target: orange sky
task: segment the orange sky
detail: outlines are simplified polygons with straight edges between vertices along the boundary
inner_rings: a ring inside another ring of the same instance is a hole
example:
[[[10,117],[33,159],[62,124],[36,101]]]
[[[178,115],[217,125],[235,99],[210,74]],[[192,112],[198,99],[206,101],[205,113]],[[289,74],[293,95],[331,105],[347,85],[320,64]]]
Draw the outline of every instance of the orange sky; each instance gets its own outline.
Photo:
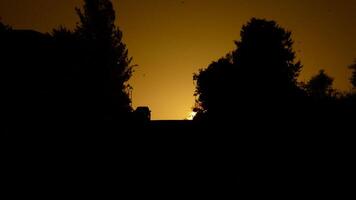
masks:
[[[233,40],[238,40],[241,26],[254,16],[276,20],[279,24],[293,32],[293,37],[296,42],[295,49],[304,66],[301,80],[306,80],[323,67],[335,79],[335,87],[345,90],[349,89],[348,78],[350,74],[347,68],[356,56],[356,0],[183,0],[113,0],[118,14],[118,23],[124,33],[124,39],[129,49],[130,55],[134,57],[134,63],[139,65],[130,82],[134,86],[133,101],[134,106],[148,105],[151,109],[153,119],[183,119],[187,117],[194,103],[194,88],[192,76],[199,69],[207,66],[210,62],[219,58],[234,48]],[[21,29],[33,29],[46,32],[61,24],[72,28],[78,19],[74,11],[74,7],[82,2],[81,0],[62,0],[58,1],[42,0],[0,0],[0,16],[4,22]]]

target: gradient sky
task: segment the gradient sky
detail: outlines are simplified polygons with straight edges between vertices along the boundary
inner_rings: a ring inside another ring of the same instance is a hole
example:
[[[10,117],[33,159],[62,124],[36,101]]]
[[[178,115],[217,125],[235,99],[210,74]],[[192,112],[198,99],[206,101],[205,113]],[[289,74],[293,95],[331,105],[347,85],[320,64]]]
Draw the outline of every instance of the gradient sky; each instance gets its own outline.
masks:
[[[183,119],[187,117],[194,103],[194,87],[192,76],[200,68],[205,68],[208,64],[234,49],[234,40],[238,40],[241,27],[252,17],[257,17],[277,20],[280,25],[292,31],[298,57],[305,66],[300,80],[307,80],[322,68],[329,74],[335,78],[335,87],[347,91],[350,87],[348,80],[350,72],[347,68],[356,57],[356,0],[183,0],[113,0],[118,14],[118,24],[124,33],[124,39],[129,49],[130,55],[134,57],[134,63],[139,65],[130,82],[134,88],[133,95],[133,107],[147,105],[151,108],[153,119]],[[0,0],[0,15],[2,21],[20,29],[33,29],[43,32],[47,32],[60,25],[72,28],[78,20],[73,8],[81,4],[82,0]]]

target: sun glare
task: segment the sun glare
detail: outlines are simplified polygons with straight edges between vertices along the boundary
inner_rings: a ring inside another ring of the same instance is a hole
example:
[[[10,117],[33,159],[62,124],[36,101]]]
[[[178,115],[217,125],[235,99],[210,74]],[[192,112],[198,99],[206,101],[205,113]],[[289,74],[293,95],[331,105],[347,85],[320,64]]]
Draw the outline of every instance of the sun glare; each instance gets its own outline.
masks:
[[[189,120],[193,120],[197,113],[195,112],[191,112],[188,117],[187,119]]]

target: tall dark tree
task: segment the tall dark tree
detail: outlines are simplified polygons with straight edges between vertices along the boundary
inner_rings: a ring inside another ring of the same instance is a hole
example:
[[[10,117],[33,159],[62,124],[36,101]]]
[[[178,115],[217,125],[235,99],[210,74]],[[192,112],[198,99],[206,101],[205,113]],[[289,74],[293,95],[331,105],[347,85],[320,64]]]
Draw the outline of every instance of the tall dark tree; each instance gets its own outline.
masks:
[[[128,56],[128,51],[122,39],[122,33],[119,28],[115,25],[115,21],[116,17],[112,2],[109,0],[84,0],[84,9],[76,9],[80,19],[80,23],[77,25],[76,32],[83,42],[85,51],[83,62],[88,74],[87,75],[90,83],[91,93],[96,100],[101,106],[100,110],[104,112],[103,114],[111,117],[119,113],[126,113],[131,110],[129,97],[126,91],[127,87],[126,83],[132,75],[132,66],[131,64],[132,58]]]
[[[297,79],[302,67],[301,63],[295,61],[296,56],[293,50],[293,42],[290,32],[281,27],[274,21],[253,18],[242,28],[240,41],[235,42],[237,48],[229,56],[211,64],[207,69],[202,70],[193,77],[197,85],[195,94],[198,98],[198,106],[203,113],[219,112],[221,113],[212,115],[219,116],[234,113],[241,113],[245,109],[249,114],[253,110],[258,110],[262,108],[274,108],[288,102],[297,101],[296,97],[303,96],[303,92],[298,86]],[[267,104],[274,104],[274,106]]]
[[[286,30],[278,25],[275,21],[271,21],[254,18],[242,27],[241,36],[241,40],[236,42],[237,49],[233,54],[234,63],[239,67],[240,75],[245,84],[249,85],[248,90],[256,92],[264,92],[278,94],[285,94],[293,90],[297,84],[297,79],[301,70],[302,66],[299,62],[295,62],[296,55],[293,49],[293,41],[291,37],[291,32]]]
[[[327,75],[324,70],[320,70],[318,74],[312,77],[310,81],[306,84],[305,88],[306,88],[308,94],[312,97],[318,99],[324,99],[330,97],[332,97],[334,92],[333,85],[333,83],[334,79]]]

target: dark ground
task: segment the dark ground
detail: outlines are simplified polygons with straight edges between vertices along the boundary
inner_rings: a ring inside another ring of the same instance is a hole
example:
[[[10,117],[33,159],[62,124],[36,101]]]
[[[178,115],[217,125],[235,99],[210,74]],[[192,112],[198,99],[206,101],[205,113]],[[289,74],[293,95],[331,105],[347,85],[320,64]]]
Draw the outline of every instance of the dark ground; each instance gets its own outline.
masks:
[[[9,190],[21,190],[28,196],[47,197],[46,192],[52,196],[68,197],[69,193],[74,192],[76,197],[94,197],[103,198],[107,195],[119,197],[128,195],[133,199],[144,197],[168,199],[176,198],[251,199],[258,197],[271,197],[284,199],[329,196],[341,197],[351,191],[354,185],[349,183],[355,178],[353,159],[354,146],[349,137],[320,135],[311,137],[292,132],[281,134],[270,131],[272,127],[265,127],[266,132],[262,134],[254,133],[252,127],[250,131],[222,129],[212,125],[206,126],[188,121],[154,121],[144,126],[129,126],[131,132],[123,131],[101,132],[94,129],[92,133],[71,134],[67,131],[50,135],[38,135],[31,133],[11,136],[3,146],[3,181]]]

